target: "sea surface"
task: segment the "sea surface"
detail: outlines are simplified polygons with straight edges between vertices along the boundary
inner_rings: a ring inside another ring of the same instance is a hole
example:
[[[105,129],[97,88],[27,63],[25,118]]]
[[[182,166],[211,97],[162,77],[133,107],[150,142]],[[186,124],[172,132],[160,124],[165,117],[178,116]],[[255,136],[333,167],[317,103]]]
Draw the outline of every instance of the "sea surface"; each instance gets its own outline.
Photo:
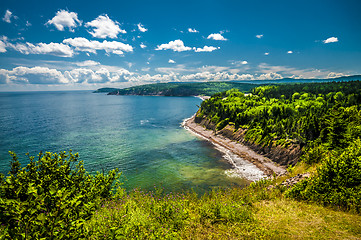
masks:
[[[193,115],[202,101],[198,98],[192,97],[127,96],[109,96],[102,93],[95,94],[90,91],[61,91],[56,92],[16,92],[0,93],[0,172],[6,175],[10,168],[9,164],[10,158],[8,151],[15,151],[24,167],[28,161],[26,153],[35,156],[41,151],[55,152],[72,150],[78,152],[86,170],[92,173],[111,170],[117,167],[122,173],[123,186],[128,190],[139,188],[150,191],[154,186],[163,188],[167,191],[193,190],[197,192],[203,192],[215,188],[235,185],[240,186],[247,186],[251,181],[234,174],[228,174],[232,167],[225,154],[218,150],[210,143],[184,129],[181,125],[184,119]]]

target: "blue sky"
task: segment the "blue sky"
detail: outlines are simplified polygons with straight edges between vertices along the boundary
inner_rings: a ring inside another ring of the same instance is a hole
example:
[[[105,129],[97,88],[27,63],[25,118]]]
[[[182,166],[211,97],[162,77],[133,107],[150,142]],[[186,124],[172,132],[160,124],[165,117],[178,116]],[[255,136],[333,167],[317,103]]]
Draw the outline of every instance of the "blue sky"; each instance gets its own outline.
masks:
[[[0,91],[33,90],[95,89],[101,87],[121,87],[158,82],[181,81],[218,81],[264,79],[274,79],[287,77],[300,78],[331,78],[339,76],[361,74],[361,2],[345,0],[312,1],[304,0],[264,0],[176,1],[96,1],[17,1],[11,0],[0,3]]]

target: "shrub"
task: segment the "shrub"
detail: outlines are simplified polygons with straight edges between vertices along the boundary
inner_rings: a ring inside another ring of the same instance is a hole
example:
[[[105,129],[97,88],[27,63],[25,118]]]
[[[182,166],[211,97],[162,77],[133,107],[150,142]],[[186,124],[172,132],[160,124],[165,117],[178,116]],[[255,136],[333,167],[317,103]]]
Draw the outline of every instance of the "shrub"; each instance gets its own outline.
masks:
[[[326,156],[326,158],[322,164],[317,170],[316,174],[313,178],[300,182],[287,192],[286,195],[297,199],[308,200],[316,202],[320,202],[324,204],[338,207],[349,210],[361,211],[361,140],[359,138],[353,142],[343,151],[333,151],[333,153]]]
[[[112,170],[105,174],[98,173],[94,176],[87,173],[83,166],[83,162],[78,160],[79,156],[69,151],[69,153],[63,152],[58,154],[48,152],[39,154],[36,161],[33,157],[29,157],[30,163],[22,169],[15,153],[10,152],[12,157],[10,175],[1,179],[0,186],[0,222],[5,227],[2,234],[5,238],[18,239],[39,239],[43,238],[48,239],[75,239],[84,237],[83,225],[85,221],[89,219],[101,200],[111,196],[113,183],[120,177],[118,170]],[[119,187],[117,183],[115,187]]]

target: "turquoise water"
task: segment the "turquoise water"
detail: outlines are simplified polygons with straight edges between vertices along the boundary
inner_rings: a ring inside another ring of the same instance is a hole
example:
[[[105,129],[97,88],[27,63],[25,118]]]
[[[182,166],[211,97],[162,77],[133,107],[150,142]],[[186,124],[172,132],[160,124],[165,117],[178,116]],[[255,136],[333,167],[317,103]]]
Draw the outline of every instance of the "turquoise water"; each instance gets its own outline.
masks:
[[[238,185],[242,186],[250,182],[238,177],[228,177],[225,171],[232,166],[223,157],[210,143],[195,136],[180,126],[183,120],[193,115],[197,110],[202,100],[194,97],[117,96],[108,96],[104,94],[95,94],[88,91],[65,91],[63,92],[32,92],[0,93],[0,172],[6,174],[9,169],[9,150],[14,151],[18,154],[23,165],[27,163],[26,152],[36,156],[40,151],[48,151],[57,152],[71,149],[79,154],[84,163],[86,170],[92,172],[119,168],[123,174],[124,187],[130,190],[136,187],[144,189],[152,189],[154,185],[164,187],[166,191],[190,190],[205,191],[215,187],[224,187],[232,185]]]

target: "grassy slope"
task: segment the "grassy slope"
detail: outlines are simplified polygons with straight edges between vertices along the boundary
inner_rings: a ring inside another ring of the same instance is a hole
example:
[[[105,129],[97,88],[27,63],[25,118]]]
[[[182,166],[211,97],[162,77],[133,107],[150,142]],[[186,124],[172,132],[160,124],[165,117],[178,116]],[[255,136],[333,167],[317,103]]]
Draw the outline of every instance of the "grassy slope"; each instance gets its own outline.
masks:
[[[119,238],[123,236],[127,238],[150,239],[361,239],[361,216],[350,212],[345,212],[315,204],[288,199],[283,196],[284,189],[278,187],[268,190],[269,184],[281,183],[282,179],[260,182],[245,189],[236,188],[223,190],[216,190],[201,197],[191,193],[179,193],[161,194],[159,189],[152,192],[144,192],[137,190],[124,195],[118,200],[109,201],[103,205],[86,225],[91,234],[91,239],[98,239],[102,237],[113,238]],[[306,169],[305,165],[299,164],[289,176],[293,176],[303,171],[315,171],[314,166]]]

